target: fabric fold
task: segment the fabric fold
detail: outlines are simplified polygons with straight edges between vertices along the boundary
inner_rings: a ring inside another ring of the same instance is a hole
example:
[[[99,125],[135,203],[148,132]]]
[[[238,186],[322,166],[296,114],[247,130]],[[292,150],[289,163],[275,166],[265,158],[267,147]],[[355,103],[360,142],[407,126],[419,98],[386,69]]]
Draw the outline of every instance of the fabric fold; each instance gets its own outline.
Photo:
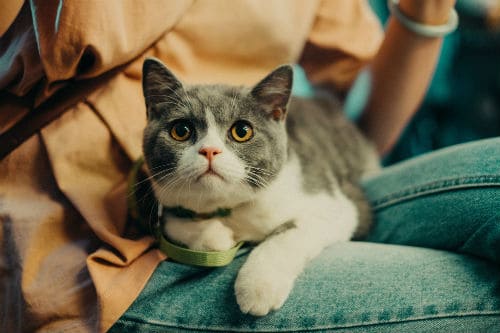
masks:
[[[308,76],[316,83],[327,82],[347,86],[361,66],[376,52],[381,32],[363,0],[330,3],[317,0],[277,1],[253,0],[230,1],[192,0],[139,2],[134,0],[86,1],[81,2],[29,0],[0,40],[0,136],[21,121],[29,122],[37,107],[62,87],[76,87],[71,95],[64,90],[50,111],[58,111],[48,124],[34,130],[32,135],[0,161],[0,302],[0,309],[8,309],[9,323],[0,323],[0,330],[48,332],[60,331],[83,332],[107,331],[134,301],[164,255],[155,246],[153,237],[137,232],[127,219],[127,176],[134,160],[142,154],[142,132],[147,120],[141,85],[142,63],[146,56],[157,56],[186,83],[221,83],[253,85],[273,68],[283,63],[297,63],[301,58]],[[316,46],[320,53],[303,51],[305,44]],[[365,37],[370,38],[371,43],[352,42]],[[335,64],[318,61],[318,57],[327,59]]]

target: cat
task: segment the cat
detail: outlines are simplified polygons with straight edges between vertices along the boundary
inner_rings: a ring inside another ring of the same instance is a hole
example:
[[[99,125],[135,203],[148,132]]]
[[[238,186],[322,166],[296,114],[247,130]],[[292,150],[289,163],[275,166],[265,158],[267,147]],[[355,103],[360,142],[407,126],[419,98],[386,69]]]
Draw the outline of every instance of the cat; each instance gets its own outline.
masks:
[[[374,148],[342,114],[341,105],[337,100],[327,96],[305,99],[291,96],[293,69],[289,64],[278,67],[252,88],[221,85],[183,85],[159,59],[147,58],[143,66],[143,87],[148,119],[143,138],[144,159],[151,175],[155,198],[165,207],[182,207],[209,216],[201,222],[167,214],[163,232],[171,239],[194,250],[217,251],[227,250],[241,240],[257,244],[239,271],[234,285],[236,300],[242,312],[257,316],[262,316],[281,307],[292,289],[294,282],[306,264],[332,243],[347,241],[368,231],[371,219],[370,207],[357,183],[364,174],[378,169],[378,159]],[[220,208],[231,209],[230,215],[211,217],[207,214]]]

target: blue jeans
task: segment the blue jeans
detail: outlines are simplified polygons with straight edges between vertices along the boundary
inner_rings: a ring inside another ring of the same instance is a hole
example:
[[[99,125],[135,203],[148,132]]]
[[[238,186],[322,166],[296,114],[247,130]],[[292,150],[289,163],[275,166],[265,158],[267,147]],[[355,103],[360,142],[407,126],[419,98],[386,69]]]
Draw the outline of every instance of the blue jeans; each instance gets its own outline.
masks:
[[[234,262],[227,267],[214,269],[192,267],[167,261],[160,265],[137,300],[112,328],[110,332],[247,332],[303,332],[500,332],[500,137],[444,149],[387,168],[380,175],[365,181],[364,187],[375,208],[376,222],[367,240],[362,242],[348,242],[331,246],[307,266],[282,309],[261,318],[241,314],[235,300],[233,286],[237,272],[250,249],[241,250]]]

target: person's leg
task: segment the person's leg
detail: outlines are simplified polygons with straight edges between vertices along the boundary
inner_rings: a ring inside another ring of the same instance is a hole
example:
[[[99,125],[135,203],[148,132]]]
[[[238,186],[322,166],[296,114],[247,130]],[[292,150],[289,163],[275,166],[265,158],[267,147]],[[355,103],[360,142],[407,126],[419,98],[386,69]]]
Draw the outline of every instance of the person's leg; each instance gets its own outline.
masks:
[[[348,332],[500,332],[500,267],[490,261],[452,252],[415,247],[364,242],[350,242],[331,246],[307,266],[305,272],[299,277],[289,298],[281,309],[261,318],[244,315],[239,311],[234,294],[234,282],[237,273],[246,258],[244,251],[227,267],[215,269],[191,267],[167,261],[160,265],[139,297],[113,327],[111,332]],[[377,222],[368,240],[438,248],[471,254],[498,261],[499,243],[500,140],[496,139],[453,148],[389,168],[380,175],[365,182],[367,193],[374,202]]]
[[[450,147],[406,161],[384,169],[382,173],[364,182],[364,188],[375,209],[376,221],[367,241],[390,243],[449,250],[474,255],[500,263],[500,137]]]
[[[281,309],[263,317],[254,317],[240,313],[234,294],[234,282],[238,271],[247,256],[242,252],[230,266],[215,269],[199,268],[166,261],[159,266],[139,297],[109,332],[310,332],[500,332],[500,300],[497,295],[500,285],[500,268],[480,259],[438,250],[362,242],[349,242],[331,246],[307,266],[305,271],[298,279],[289,298]]]

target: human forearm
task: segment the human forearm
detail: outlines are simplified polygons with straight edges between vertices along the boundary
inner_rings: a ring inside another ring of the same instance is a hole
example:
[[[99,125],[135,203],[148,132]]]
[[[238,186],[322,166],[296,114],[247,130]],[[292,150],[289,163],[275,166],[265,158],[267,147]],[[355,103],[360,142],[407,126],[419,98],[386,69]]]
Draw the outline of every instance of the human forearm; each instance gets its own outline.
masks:
[[[421,36],[407,29],[397,19],[390,17],[386,32],[386,36],[377,55],[369,67],[369,71],[371,78],[371,89],[369,98],[359,124],[364,131],[375,143],[380,153],[386,153],[393,145],[419,105],[427,89],[435,68],[441,47],[442,38],[430,38]],[[428,0],[424,1],[400,0],[399,9],[408,17],[417,22],[434,25],[439,25],[447,22],[450,10],[454,4],[455,0]]]

